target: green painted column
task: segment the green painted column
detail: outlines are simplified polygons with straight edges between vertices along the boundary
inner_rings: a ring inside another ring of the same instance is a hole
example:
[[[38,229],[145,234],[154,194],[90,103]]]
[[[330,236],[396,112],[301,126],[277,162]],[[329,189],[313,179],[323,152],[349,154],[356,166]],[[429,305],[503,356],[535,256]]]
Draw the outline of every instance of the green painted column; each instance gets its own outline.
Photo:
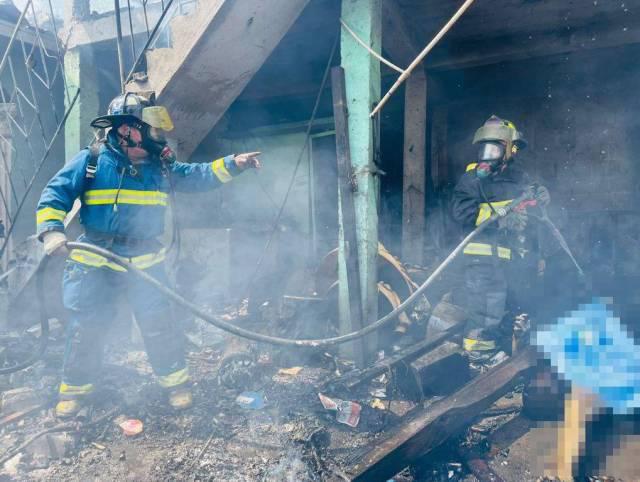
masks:
[[[380,98],[381,79],[379,62],[374,58],[343,29],[341,40],[341,64],[345,71],[348,114],[350,152],[358,186],[354,199],[355,206],[359,264],[361,283],[364,324],[369,324],[377,319],[377,267],[378,221],[377,202],[379,185],[373,174],[374,147],[373,142],[373,124],[369,114],[375,104]],[[342,18],[364,42],[372,46],[375,51],[381,51],[381,22],[382,0],[342,0]],[[340,299],[341,325],[345,327],[345,321],[348,317],[348,306],[344,302],[348,299],[345,290],[341,290]],[[376,335],[372,335],[365,340],[366,353],[372,358],[375,354]],[[341,286],[345,286],[345,265],[342,260],[339,264]]]
[[[70,160],[81,149],[87,146],[93,138],[93,130],[89,125],[91,120],[99,114],[99,96],[96,63],[91,45],[82,45],[69,50],[65,54],[64,62],[66,78],[71,98],[75,93],[77,88],[80,88],[80,94],[75,106],[71,112],[65,125],[65,152],[66,160]]]

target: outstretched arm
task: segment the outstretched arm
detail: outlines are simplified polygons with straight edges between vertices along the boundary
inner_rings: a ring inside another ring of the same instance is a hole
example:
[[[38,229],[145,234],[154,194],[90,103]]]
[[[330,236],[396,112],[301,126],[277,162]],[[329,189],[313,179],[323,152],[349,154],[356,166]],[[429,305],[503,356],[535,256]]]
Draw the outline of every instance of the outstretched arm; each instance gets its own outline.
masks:
[[[244,170],[251,168],[260,168],[261,164],[258,158],[259,152],[255,152],[236,155],[231,155],[217,159],[212,162],[200,163],[186,163],[175,161],[175,153],[166,147],[162,154],[162,160],[168,164],[173,185],[177,191],[204,191],[216,188],[230,181]]]

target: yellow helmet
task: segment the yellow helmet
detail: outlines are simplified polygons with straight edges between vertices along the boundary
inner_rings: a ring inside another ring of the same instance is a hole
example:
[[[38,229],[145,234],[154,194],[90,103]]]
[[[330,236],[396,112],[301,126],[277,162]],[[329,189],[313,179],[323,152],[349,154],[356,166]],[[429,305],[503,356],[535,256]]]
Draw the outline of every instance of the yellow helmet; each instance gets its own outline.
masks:
[[[484,142],[502,142],[506,143],[508,148],[507,152],[511,152],[511,146],[515,146],[519,149],[523,149],[527,146],[527,142],[524,138],[522,134],[511,121],[500,118],[493,114],[484,124],[484,125],[477,130],[473,139],[473,144]]]

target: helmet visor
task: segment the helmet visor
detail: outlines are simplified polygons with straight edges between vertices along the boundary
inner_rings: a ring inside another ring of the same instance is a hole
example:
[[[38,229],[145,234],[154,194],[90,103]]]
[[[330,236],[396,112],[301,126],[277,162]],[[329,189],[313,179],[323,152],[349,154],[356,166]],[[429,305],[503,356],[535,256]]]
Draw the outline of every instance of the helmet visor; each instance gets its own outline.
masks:
[[[506,153],[504,145],[500,143],[496,142],[482,142],[479,148],[478,157],[478,161],[498,161],[503,159]]]
[[[152,127],[166,131],[171,131],[175,127],[167,110],[164,106],[149,106],[142,109],[142,121],[148,124]]]

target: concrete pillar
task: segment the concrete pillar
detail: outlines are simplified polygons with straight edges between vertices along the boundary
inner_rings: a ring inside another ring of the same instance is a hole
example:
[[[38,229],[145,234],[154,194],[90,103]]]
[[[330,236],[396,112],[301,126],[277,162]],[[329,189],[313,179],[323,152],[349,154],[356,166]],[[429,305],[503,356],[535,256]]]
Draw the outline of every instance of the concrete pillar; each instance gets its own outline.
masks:
[[[364,49],[343,29],[341,40],[341,65],[345,70],[350,152],[358,188],[354,195],[359,263],[364,324],[369,324],[377,319],[377,269],[378,225],[377,196],[379,184],[373,174],[374,170],[373,121],[368,115],[380,97],[381,80],[379,62]],[[376,51],[381,50],[381,0],[343,0],[341,14],[346,23],[368,44]],[[369,356],[373,356],[376,338],[374,334],[366,340],[365,348]],[[348,313],[343,300],[347,295],[341,291],[341,325]],[[339,263],[341,286],[346,285],[342,281],[346,279],[344,262]]]
[[[68,20],[81,20],[89,17],[90,13],[90,0],[68,0],[64,2],[64,12],[65,22]]]
[[[75,106],[68,117],[65,127],[65,153],[66,161],[70,159],[81,149],[87,146],[93,140],[93,129],[89,126],[90,122],[99,112],[99,98],[96,59],[91,45],[81,45],[66,51],[64,61],[66,78],[71,96],[80,88],[80,94]]]

